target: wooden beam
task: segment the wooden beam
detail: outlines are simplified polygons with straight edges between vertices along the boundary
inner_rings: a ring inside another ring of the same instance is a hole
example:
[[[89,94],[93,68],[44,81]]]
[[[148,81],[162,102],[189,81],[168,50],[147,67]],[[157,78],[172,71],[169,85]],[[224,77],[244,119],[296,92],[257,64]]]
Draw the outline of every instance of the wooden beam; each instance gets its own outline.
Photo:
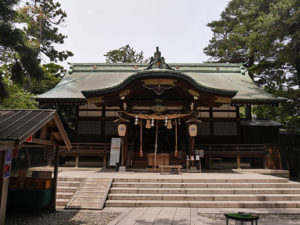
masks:
[[[54,160],[54,182],[51,184],[53,184],[52,189],[51,199],[50,206],[50,210],[54,212],[56,211],[56,198],[57,186],[58,170],[58,161],[59,159],[58,154],[58,150],[57,146],[54,146],[55,155]]]
[[[0,225],[5,225],[5,221],[6,207],[8,190],[9,178],[2,178],[4,166],[5,160],[5,151],[1,151],[0,154],[0,169],[1,179],[0,177],[1,182],[0,183],[2,186],[0,189]]]
[[[19,146],[21,147],[19,148],[43,148],[45,145],[36,144],[38,145],[30,144],[23,144]]]
[[[59,118],[57,112],[54,117],[54,120],[61,136],[63,140],[65,145],[66,145],[69,150],[72,148],[71,142],[70,141],[67,135]]]
[[[87,102],[90,104],[96,103],[100,103],[104,102],[103,97],[104,96],[98,96],[100,97],[95,97],[87,98]]]
[[[16,141],[0,141],[0,151],[3,150],[14,149],[16,145],[15,142]]]
[[[231,103],[232,102],[232,98],[226,97],[216,96],[214,101],[218,103]]]
[[[54,141],[50,140],[45,140],[34,138],[32,138],[32,143],[34,143],[44,145],[49,145],[51,146],[58,145],[58,143]]]
[[[154,79],[148,79],[142,80],[143,84],[148,85],[171,85],[175,86],[177,81],[178,80],[172,79],[160,79],[156,78]]]
[[[63,141],[61,136],[59,132],[57,131],[55,132],[51,132],[50,135],[50,140],[55,140],[59,142]]]

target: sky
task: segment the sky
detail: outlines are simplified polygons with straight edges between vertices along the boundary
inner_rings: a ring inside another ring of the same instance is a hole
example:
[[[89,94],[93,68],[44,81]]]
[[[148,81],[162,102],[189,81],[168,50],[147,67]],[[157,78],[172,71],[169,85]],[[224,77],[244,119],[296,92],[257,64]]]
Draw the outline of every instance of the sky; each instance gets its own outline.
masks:
[[[206,26],[209,22],[219,19],[221,13],[225,8],[229,0],[139,0],[87,0],[83,1],[65,0],[58,0],[61,4],[62,9],[67,12],[66,24],[59,30],[68,37],[63,45],[59,46],[60,50],[70,50],[75,54],[66,61],[73,63],[80,62],[105,62],[104,54],[109,51],[129,44],[138,52],[143,50],[145,58],[152,56],[157,45],[168,63],[199,63],[210,59],[203,52],[203,48],[207,46],[212,35],[210,28]]]

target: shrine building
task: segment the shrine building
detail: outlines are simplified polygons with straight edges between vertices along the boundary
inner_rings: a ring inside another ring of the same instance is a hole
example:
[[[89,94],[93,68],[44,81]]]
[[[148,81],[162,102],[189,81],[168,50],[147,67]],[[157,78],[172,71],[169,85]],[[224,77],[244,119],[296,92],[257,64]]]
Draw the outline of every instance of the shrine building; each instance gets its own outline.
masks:
[[[71,139],[73,147],[70,152],[63,150],[59,151],[62,158],[67,156],[73,160],[76,167],[85,161],[95,162],[98,166],[108,166],[112,138],[120,137],[122,145],[120,163],[127,168],[155,168],[159,165],[186,165],[186,159],[193,160],[199,153],[203,159],[203,168],[241,167],[256,168],[281,168],[280,154],[277,145],[279,123],[267,120],[255,120],[251,118],[240,118],[240,108],[249,105],[272,105],[277,106],[285,99],[274,97],[256,85],[250,77],[247,70],[240,64],[220,63],[173,63],[167,64],[157,48],[149,63],[72,63],[68,73],[54,88],[36,97],[41,107],[52,106],[59,110],[61,106],[67,105],[77,111],[73,119],[75,129]]]

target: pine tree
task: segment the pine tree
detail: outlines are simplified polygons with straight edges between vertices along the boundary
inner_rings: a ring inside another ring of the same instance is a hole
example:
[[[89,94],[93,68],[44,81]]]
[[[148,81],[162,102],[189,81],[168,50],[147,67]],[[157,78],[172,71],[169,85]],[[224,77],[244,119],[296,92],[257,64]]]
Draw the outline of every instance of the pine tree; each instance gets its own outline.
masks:
[[[143,51],[142,51],[138,53],[128,44],[118,49],[112,50],[108,52],[104,55],[106,58],[106,62],[109,63],[142,63],[144,58]]]
[[[254,111],[257,115],[267,117],[299,127],[300,115],[300,43],[300,1],[296,0],[231,0],[226,8],[221,14],[221,18],[208,24],[213,32],[213,36],[209,44],[203,51],[211,57],[210,61],[243,63],[248,69],[250,74],[257,84],[263,87],[276,96],[281,96],[289,99],[281,105],[278,110],[272,111],[271,107],[265,106],[256,107]]]

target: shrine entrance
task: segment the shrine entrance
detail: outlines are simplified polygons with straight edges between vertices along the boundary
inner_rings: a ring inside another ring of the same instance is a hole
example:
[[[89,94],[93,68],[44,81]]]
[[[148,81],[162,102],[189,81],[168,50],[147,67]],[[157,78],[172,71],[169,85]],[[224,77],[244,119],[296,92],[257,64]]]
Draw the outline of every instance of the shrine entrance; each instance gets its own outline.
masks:
[[[118,108],[115,112],[119,119],[113,120],[117,124],[123,124],[123,130],[127,128],[127,133],[122,136],[122,156],[121,165],[126,166],[133,164],[143,165],[145,167],[154,167],[160,165],[159,160],[156,164],[156,159],[159,159],[159,154],[166,154],[167,161],[162,164],[180,164],[184,163],[186,155],[194,155],[194,149],[195,137],[197,134],[197,126],[195,121],[201,122],[201,116],[198,110],[202,107],[218,107],[226,103],[230,103],[232,98],[236,93],[236,91],[213,88],[207,87],[198,83],[193,79],[184,73],[177,71],[166,64],[158,49],[145,69],[130,76],[122,83],[109,89],[98,89],[82,91],[89,104],[94,104],[98,107],[109,109]],[[193,129],[196,131],[193,137],[188,129],[193,123]],[[154,162],[150,163],[152,155],[150,154],[154,154]],[[109,116],[108,112],[105,116]]]
[[[75,148],[70,152],[59,153],[68,156],[76,156],[75,165],[79,166],[79,156],[86,157],[93,157],[96,161],[97,165],[105,167],[109,156],[112,138],[120,137],[122,141],[121,156],[121,166],[140,165],[142,169],[147,167],[147,155],[155,153],[160,154],[169,154],[169,163],[183,166],[188,154],[192,160],[199,150],[204,150],[208,167],[217,167],[216,165],[210,166],[211,162],[219,162],[222,166],[226,163],[231,167],[249,167],[255,165],[250,158],[257,158],[261,162],[267,158],[266,147],[259,144],[270,143],[267,139],[261,140],[257,132],[253,132],[253,135],[248,135],[246,130],[242,127],[243,123],[240,117],[240,106],[259,104],[279,104],[283,99],[273,97],[256,86],[248,74],[247,70],[239,64],[189,63],[181,63],[167,64],[158,48],[148,64],[136,63],[102,63],[72,64],[69,73],[54,89],[37,97],[40,103],[60,105],[71,105],[76,106],[75,130],[73,139]],[[258,126],[259,122],[249,121],[245,124]],[[99,157],[103,159],[103,163],[100,163]],[[119,131],[124,132],[121,136]]]

